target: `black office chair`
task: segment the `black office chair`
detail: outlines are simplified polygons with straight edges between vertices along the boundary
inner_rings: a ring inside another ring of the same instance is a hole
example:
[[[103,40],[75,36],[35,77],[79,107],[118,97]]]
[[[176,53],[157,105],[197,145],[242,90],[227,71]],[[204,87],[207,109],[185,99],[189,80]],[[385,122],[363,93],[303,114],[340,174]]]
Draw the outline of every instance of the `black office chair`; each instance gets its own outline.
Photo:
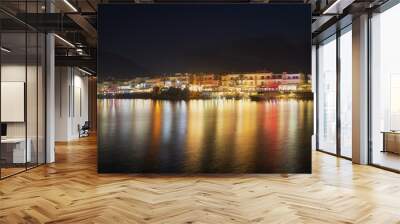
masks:
[[[90,136],[89,135],[90,125],[89,121],[85,121],[84,125],[81,128],[79,124],[78,126],[79,136],[79,138],[84,137]]]

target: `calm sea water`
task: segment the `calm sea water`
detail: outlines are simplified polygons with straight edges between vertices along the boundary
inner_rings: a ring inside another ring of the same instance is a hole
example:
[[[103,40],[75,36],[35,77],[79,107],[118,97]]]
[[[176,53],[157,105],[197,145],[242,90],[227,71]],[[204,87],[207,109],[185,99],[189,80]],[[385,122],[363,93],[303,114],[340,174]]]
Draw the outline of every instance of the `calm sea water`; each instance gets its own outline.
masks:
[[[289,100],[279,100],[260,102],[255,102],[248,100],[212,100],[166,101],[135,99],[106,99],[98,101],[98,142],[99,146],[98,165],[99,172],[159,173],[311,173],[311,138],[313,127],[313,101]]]

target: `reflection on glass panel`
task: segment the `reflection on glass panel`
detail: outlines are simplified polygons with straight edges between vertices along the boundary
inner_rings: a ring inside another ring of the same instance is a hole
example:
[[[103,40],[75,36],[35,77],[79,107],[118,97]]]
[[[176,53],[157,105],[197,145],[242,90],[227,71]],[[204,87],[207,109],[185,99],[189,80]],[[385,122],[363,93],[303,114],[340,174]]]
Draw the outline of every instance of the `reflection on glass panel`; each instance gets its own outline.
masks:
[[[2,128],[1,151],[1,171],[2,177],[8,176],[25,170],[26,162],[30,160],[30,143],[27,144],[26,139],[25,101],[26,81],[26,34],[21,32],[22,33],[1,33],[1,47],[8,50],[1,50],[1,118]]]
[[[318,96],[318,148],[321,150],[333,153],[336,153],[336,41],[334,36],[328,41],[320,45],[318,49]]]
[[[38,87],[38,106],[37,104],[38,109],[37,114],[38,112],[38,137],[37,135],[38,143],[38,164],[42,164],[45,163],[45,56],[46,58],[45,49],[45,35],[40,33],[39,32],[38,39],[38,75],[37,80],[38,84],[37,89]]]
[[[45,60],[45,35],[17,20],[1,12],[0,11],[1,56],[0,60],[1,70],[1,134],[2,136],[0,148],[0,177],[3,178],[43,163],[45,162]],[[10,12],[21,15],[26,12],[31,13],[43,13],[45,10],[45,0],[36,0],[34,1],[1,1],[0,6]],[[32,16],[26,18],[29,23],[35,23],[38,17]]]
[[[352,158],[352,33],[350,29],[349,31],[341,35],[340,40],[340,98],[340,107],[341,135],[340,139],[341,145],[341,155],[347,157]]]
[[[400,51],[400,32],[398,28],[398,21],[400,21],[400,5],[397,5],[382,13],[374,15],[372,19],[372,62],[371,99],[372,143],[372,163],[393,169],[400,170],[400,105],[399,101],[400,91],[400,65],[398,56]]]
[[[37,109],[37,95],[38,87],[37,89],[38,70],[37,66],[38,58],[37,53],[38,37],[36,32],[27,32],[27,73],[26,90],[27,88],[26,100],[27,108],[26,106],[27,114],[27,134],[28,150],[30,147],[30,157],[27,164],[28,168],[33,167],[37,165],[37,161],[38,153],[37,154],[38,147],[37,134],[38,130]]]
[[[27,167],[29,168],[37,166],[38,162],[38,71],[38,61],[39,63],[38,52],[39,38],[38,34],[35,30],[27,29],[27,77],[26,86],[27,90],[26,97],[27,129],[27,141],[31,152],[30,155],[30,161],[27,162]],[[29,13],[35,13],[39,12],[39,6],[38,1],[33,1],[31,2],[27,2],[27,6],[25,11]],[[28,17],[28,23],[34,24],[37,23],[37,17]]]

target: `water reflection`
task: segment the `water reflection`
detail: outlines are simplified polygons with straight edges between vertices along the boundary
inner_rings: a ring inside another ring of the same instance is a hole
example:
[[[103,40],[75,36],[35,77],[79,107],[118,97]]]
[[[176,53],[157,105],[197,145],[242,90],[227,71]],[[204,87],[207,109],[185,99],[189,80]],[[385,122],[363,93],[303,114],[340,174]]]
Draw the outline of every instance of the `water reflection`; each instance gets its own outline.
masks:
[[[254,102],[247,100],[202,100],[180,101],[162,101],[135,99],[105,99],[98,101],[99,123],[98,141],[99,145],[99,171],[103,172],[197,173],[260,173],[283,172],[298,173],[311,172],[311,137],[313,125],[313,101],[284,100],[261,102]]]

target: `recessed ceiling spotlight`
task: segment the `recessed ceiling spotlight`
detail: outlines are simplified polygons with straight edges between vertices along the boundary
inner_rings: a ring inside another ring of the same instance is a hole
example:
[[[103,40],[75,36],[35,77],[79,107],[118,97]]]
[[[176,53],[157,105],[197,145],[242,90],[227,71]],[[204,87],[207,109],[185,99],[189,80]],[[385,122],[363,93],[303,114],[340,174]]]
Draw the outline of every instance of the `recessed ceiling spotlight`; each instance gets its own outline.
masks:
[[[12,51],[4,47],[1,47],[1,51],[8,53],[9,53],[11,52]]]

